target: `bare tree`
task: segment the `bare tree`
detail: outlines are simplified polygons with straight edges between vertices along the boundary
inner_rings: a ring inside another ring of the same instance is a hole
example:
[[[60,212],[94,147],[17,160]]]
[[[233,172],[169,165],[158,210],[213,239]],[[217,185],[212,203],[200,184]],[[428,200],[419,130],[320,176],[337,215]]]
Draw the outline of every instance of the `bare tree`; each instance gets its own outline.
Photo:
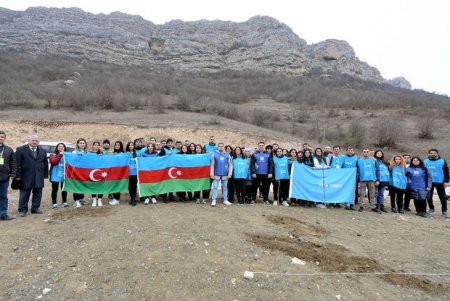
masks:
[[[401,123],[393,117],[385,117],[380,119],[375,123],[374,128],[376,132],[375,135],[375,146],[380,147],[395,147],[398,141],[398,138],[401,137],[403,130]]]
[[[419,131],[418,137],[422,139],[432,139],[436,120],[435,116],[431,115],[428,115],[418,119],[417,124]]]
[[[361,147],[364,145],[366,136],[366,128],[364,123],[362,119],[356,118],[358,119],[352,119],[352,120],[347,133],[345,140],[343,141],[343,145],[357,147]]]
[[[157,113],[159,113],[161,114],[165,112],[165,104],[161,94],[153,93],[151,97],[152,108],[156,109]]]

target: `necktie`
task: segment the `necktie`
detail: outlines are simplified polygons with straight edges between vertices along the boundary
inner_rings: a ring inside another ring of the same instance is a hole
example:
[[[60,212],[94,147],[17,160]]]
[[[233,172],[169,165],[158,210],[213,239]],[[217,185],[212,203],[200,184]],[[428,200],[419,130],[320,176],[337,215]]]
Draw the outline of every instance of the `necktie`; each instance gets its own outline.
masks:
[[[33,157],[36,158],[37,156],[36,148],[32,148]]]

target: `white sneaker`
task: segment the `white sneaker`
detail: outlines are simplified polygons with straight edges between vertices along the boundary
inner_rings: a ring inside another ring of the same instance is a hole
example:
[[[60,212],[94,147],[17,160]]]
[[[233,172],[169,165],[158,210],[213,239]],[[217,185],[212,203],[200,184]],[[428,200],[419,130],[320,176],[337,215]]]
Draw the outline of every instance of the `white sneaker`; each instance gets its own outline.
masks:
[[[156,198],[152,197],[154,198],[151,198],[152,204],[157,204],[157,202]]]
[[[273,204],[275,206],[277,206],[278,205],[278,201],[274,201]]]
[[[52,209],[57,209],[58,207],[58,205],[56,204],[52,204]]]
[[[149,198],[145,198],[144,204],[147,205],[148,205],[150,201]]]
[[[97,198],[93,198],[92,203],[92,207],[96,207],[97,205]]]
[[[118,205],[119,205],[119,201],[115,199],[111,199],[113,200],[109,201],[109,204],[113,206]]]
[[[76,201],[75,200],[73,206],[77,208],[80,208],[82,206],[79,200]]]
[[[226,199],[223,203],[223,204],[229,206],[233,204],[227,200]]]
[[[211,205],[213,207],[217,206],[216,205],[216,200],[212,200]]]
[[[318,208],[323,209],[327,207],[323,204],[316,204],[316,208]]]
[[[102,207],[103,206],[102,201],[103,200],[99,199],[97,201],[97,205],[98,207]]]
[[[287,201],[283,201],[282,204],[283,206],[288,207],[290,206],[288,202]]]
[[[64,209],[65,208],[69,206],[67,202],[64,202],[63,205]]]
[[[89,201],[83,199],[79,200],[79,201],[81,205],[85,205],[89,203]]]
[[[201,202],[201,204],[206,204],[206,200],[202,199],[200,200]]]
[[[200,204],[200,199],[196,199],[196,204]]]

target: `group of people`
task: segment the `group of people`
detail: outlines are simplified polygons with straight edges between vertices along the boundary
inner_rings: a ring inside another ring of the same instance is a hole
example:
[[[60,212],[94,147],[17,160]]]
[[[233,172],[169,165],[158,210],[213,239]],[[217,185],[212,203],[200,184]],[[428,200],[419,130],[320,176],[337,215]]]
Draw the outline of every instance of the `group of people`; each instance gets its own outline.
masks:
[[[129,204],[135,206],[140,199],[146,206],[151,203],[156,204],[158,196],[165,202],[174,201],[193,201],[204,204],[211,197],[211,206],[216,207],[220,186],[224,205],[237,205],[255,204],[259,192],[264,205],[297,205],[309,207],[314,205],[319,208],[325,208],[326,204],[303,200],[289,198],[290,172],[293,163],[297,162],[313,169],[344,168],[356,168],[355,188],[355,197],[353,202],[344,204],[346,210],[364,211],[366,195],[371,210],[378,213],[387,212],[384,203],[384,191],[388,189],[391,202],[391,211],[402,214],[410,210],[410,199],[414,201],[417,215],[424,217],[435,213],[432,196],[436,188],[442,207],[442,215],[448,219],[446,190],[449,180],[449,170],[446,161],[440,157],[437,149],[430,149],[425,160],[417,156],[412,157],[407,154],[395,156],[387,161],[382,150],[373,151],[363,148],[362,156],[358,157],[353,147],[347,147],[343,155],[339,146],[312,149],[308,143],[304,143],[301,150],[283,149],[276,143],[268,145],[260,141],[256,148],[226,145],[215,142],[215,137],[210,135],[208,143],[204,145],[192,143],[188,140],[175,142],[171,139],[158,141],[152,136],[145,145],[144,138],[139,138],[125,144],[116,140],[112,146],[109,139],[93,142],[90,147],[85,139],[81,138],[77,140],[74,153],[82,154],[90,152],[100,155],[110,155],[127,152],[132,154],[130,168],[128,192],[130,196]],[[49,178],[52,187],[51,196],[53,209],[58,209],[57,200],[58,191],[61,190],[62,206],[68,208],[67,193],[62,190],[64,179],[64,162],[63,157],[67,146],[63,143],[58,143],[47,159],[47,152],[39,146],[39,138],[36,134],[30,136],[27,144],[17,148],[15,152],[4,144],[7,135],[0,130],[0,220],[15,219],[7,214],[8,206],[7,190],[11,179],[16,182],[20,191],[18,210],[19,216],[24,217],[28,214],[28,204],[31,195],[31,214],[42,214],[40,207],[45,178]],[[211,181],[211,189],[193,192],[176,192],[177,197],[172,193],[155,196],[137,196],[137,179],[136,158],[177,155],[205,154],[211,153],[210,177]],[[91,203],[81,194],[73,193],[73,206],[78,207]],[[120,192],[108,195],[109,205],[120,205]],[[103,194],[93,194],[91,206],[103,206]],[[272,185],[273,201],[268,199]],[[339,208],[342,204],[336,203],[329,206]]]

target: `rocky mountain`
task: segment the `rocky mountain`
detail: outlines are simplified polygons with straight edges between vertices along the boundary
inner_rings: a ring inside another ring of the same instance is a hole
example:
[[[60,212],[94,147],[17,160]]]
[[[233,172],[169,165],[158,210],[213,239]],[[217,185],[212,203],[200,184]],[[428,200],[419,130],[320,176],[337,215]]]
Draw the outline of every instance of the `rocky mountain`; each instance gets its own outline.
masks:
[[[250,70],[266,72],[281,72],[293,76],[345,74],[365,80],[385,82],[377,69],[359,60],[351,46],[344,40],[329,40],[309,45],[299,37],[286,25],[273,18],[265,16],[256,16],[245,22],[211,21],[203,20],[192,22],[174,20],[162,25],[157,25],[138,16],[115,12],[108,15],[89,13],[77,8],[54,8],[34,7],[23,11],[16,11],[0,8],[0,49],[36,54],[55,55],[122,65],[146,65],[154,67],[186,72],[215,72],[225,70]],[[404,78],[400,81],[392,80],[387,83],[404,87],[411,87]]]

